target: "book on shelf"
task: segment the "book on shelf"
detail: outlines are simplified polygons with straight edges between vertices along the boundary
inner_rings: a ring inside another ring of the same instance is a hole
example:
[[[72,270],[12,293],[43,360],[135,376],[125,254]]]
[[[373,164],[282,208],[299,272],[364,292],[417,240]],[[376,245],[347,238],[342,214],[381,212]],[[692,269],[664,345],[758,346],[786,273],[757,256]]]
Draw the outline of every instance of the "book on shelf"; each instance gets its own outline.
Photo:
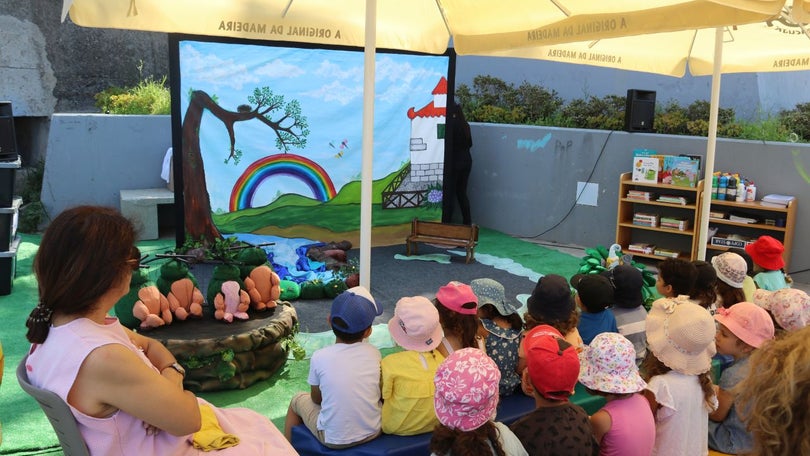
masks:
[[[659,223],[659,217],[657,214],[639,213],[634,213],[632,223],[636,225],[651,227],[657,227]]]
[[[628,246],[628,250],[632,252],[647,254],[653,254],[655,249],[655,245],[650,244],[646,243],[632,243]]]
[[[757,219],[736,214],[730,214],[728,220],[734,222],[749,224],[752,224],[757,223]]]
[[[660,217],[660,227],[674,229],[682,231],[689,229],[690,225],[690,220],[685,218],[665,217]]]
[[[663,156],[654,150],[648,149],[635,149],[633,152],[633,162],[632,181],[637,182],[658,184],[659,180],[659,174],[663,165]]]
[[[666,155],[664,160],[661,174],[662,176],[661,182],[665,184],[669,184],[677,186],[690,187],[695,187],[699,179],[700,164],[700,160],[693,159],[692,157],[680,155],[681,156]]]
[[[725,212],[719,211],[710,211],[709,214],[710,219],[726,219],[727,215]]]
[[[768,194],[763,197],[761,201],[762,205],[766,206],[775,207],[787,207],[789,203],[795,199],[795,196],[790,195],[772,194]]]
[[[625,198],[647,201],[653,200],[655,198],[655,194],[651,192],[645,191],[633,190],[629,190]]]
[[[676,204],[684,205],[688,204],[687,198],[683,196],[669,195],[660,195],[657,200],[658,202]]]
[[[660,256],[671,258],[678,258],[681,254],[681,252],[675,250],[658,247],[654,249],[654,254]]]

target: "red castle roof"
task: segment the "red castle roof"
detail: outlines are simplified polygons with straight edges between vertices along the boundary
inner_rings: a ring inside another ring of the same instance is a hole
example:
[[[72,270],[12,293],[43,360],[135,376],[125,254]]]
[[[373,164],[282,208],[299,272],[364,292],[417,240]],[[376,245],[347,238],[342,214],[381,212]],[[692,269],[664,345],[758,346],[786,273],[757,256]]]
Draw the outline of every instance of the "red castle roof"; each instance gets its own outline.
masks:
[[[408,118],[412,120],[416,117],[442,117],[446,116],[446,107],[436,107],[432,101],[417,111],[412,107],[407,111]],[[447,95],[447,81],[445,77],[441,77],[441,79],[433,90],[431,95]]]

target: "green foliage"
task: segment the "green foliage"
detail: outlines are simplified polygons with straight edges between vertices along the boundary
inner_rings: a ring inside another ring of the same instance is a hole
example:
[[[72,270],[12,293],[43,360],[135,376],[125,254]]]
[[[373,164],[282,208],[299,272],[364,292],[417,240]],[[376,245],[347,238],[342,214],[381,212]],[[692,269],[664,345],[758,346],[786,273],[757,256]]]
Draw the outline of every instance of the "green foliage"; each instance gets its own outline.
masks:
[[[568,128],[580,128],[610,130],[622,130],[624,126],[626,96],[609,95],[601,98],[593,96],[572,100],[565,104],[555,91],[550,91],[525,81],[518,87],[491,76],[478,75],[474,78],[472,87],[462,84],[457,87],[455,97],[461,105],[468,122],[544,125]],[[734,110],[729,108],[719,108],[717,137],[770,141],[810,141],[810,103],[796,105],[796,109],[783,111],[776,117],[769,117],[753,122],[736,120]],[[657,108],[654,123],[656,132],[665,134],[699,136],[708,136],[710,103],[699,99],[684,108],[672,100]]]
[[[806,141],[810,140],[810,103],[801,103],[796,105],[796,108],[792,110],[780,112],[778,117],[787,132],[797,135],[799,140]]]
[[[282,349],[288,353],[292,353],[295,360],[301,360],[305,358],[306,354],[305,348],[296,340],[296,336],[300,331],[300,326],[298,321],[296,321],[293,326],[290,333],[281,339],[279,343]]]
[[[102,112],[113,114],[136,114],[149,115],[170,114],[171,104],[171,98],[169,89],[166,85],[167,77],[162,77],[159,81],[150,76],[139,82],[136,86],[127,88],[111,87],[95,95],[95,104]]]
[[[276,145],[278,149],[288,151],[290,147],[302,148],[306,147],[306,138],[309,133],[307,118],[303,116],[300,104],[296,99],[285,104],[284,96],[274,94],[270,88],[266,86],[261,88],[255,88],[253,94],[248,97],[248,101],[255,106],[256,111],[262,115],[273,124],[277,124],[277,128],[274,128],[276,135]],[[269,116],[279,110],[283,110],[283,115],[280,119],[274,120]]]

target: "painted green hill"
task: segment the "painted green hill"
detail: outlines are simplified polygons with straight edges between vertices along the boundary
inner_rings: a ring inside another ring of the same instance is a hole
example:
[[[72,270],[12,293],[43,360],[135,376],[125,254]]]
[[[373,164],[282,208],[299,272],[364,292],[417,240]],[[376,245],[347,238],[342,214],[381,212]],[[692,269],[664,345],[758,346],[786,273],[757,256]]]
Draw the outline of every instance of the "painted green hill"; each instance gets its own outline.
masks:
[[[268,226],[277,226],[283,228],[295,225],[307,225],[325,228],[338,232],[350,231],[359,229],[360,220],[360,203],[361,181],[352,181],[342,187],[334,199],[324,203],[311,198],[295,194],[283,195],[267,206],[246,209],[229,213],[212,215],[215,224],[223,233],[250,232]],[[372,219],[375,226],[395,225],[409,222],[414,218],[435,218],[437,209],[421,208],[413,208],[389,210],[383,210],[381,206],[382,192],[408,163],[402,168],[372,183]]]

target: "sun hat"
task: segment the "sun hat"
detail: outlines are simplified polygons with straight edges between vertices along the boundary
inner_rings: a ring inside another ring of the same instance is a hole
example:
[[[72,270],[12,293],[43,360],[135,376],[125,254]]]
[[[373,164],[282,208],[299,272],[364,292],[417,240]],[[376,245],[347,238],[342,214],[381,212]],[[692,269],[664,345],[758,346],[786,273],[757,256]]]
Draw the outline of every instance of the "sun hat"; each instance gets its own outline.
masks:
[[[641,271],[636,267],[625,264],[621,264],[609,270],[603,271],[602,274],[609,279],[614,288],[614,307],[633,309],[643,304],[642,287],[643,289],[643,279]]]
[[[475,430],[488,421],[495,418],[499,397],[499,385],[501,374],[495,362],[481,350],[476,348],[465,348],[453,352],[439,365],[434,380],[435,387],[434,406],[438,420],[446,427],[463,431]]]
[[[402,297],[395,305],[394,315],[388,322],[389,331],[394,340],[405,349],[421,352],[433,350],[440,344],[443,337],[443,333],[438,312],[436,308],[430,300],[422,296]]]
[[[788,331],[796,331],[810,324],[810,296],[802,290],[791,288],[778,289],[780,290],[771,291],[763,289],[757,289],[753,296],[753,302],[771,313],[779,326]]]
[[[648,346],[652,352],[661,362],[675,371],[688,375],[697,375],[708,371],[711,367],[711,360],[716,352],[714,341],[716,330],[715,322],[708,310],[690,301],[683,300],[679,301],[669,298],[662,298],[654,301],[645,321]]]
[[[505,290],[502,284],[493,279],[487,278],[480,278],[471,281],[470,286],[472,290],[478,299],[478,306],[479,308],[487,304],[493,305],[498,312],[503,316],[507,316],[517,312],[518,306],[511,302],[507,302],[505,295]]]
[[[785,263],[782,255],[784,251],[784,246],[780,241],[770,236],[762,235],[754,242],[745,246],[746,252],[751,256],[754,263],[767,270],[778,270],[784,267]]]
[[[718,279],[730,286],[734,288],[742,288],[747,272],[747,265],[744,259],[738,254],[730,252],[725,252],[712,258],[711,262],[714,267]]]
[[[715,320],[726,327],[730,331],[738,338],[747,344],[756,348],[760,348],[763,343],[774,338],[774,328],[773,321],[767,311],[753,303],[749,302],[740,302],[728,308],[719,308],[714,316]]]
[[[523,342],[526,355],[528,372],[533,386],[542,397],[554,400],[566,400],[572,393],[580,373],[579,355],[575,347],[563,339],[555,329],[547,325],[540,325],[530,330]]]
[[[361,286],[357,286],[349,289],[341,293],[334,299],[331,307],[330,316],[332,327],[342,332],[349,334],[353,334],[361,332],[370,327],[374,319],[378,316],[382,314],[382,308],[377,306],[376,302],[367,289]],[[334,324],[337,317],[345,323],[345,327]]]
[[[613,305],[614,297],[614,289],[608,278],[600,274],[575,274],[570,281],[571,285],[576,289],[583,306],[587,309],[588,312],[595,313],[600,312]]]
[[[574,301],[569,284],[565,278],[559,275],[553,274],[548,274],[539,279],[531,295],[527,300],[527,306],[529,314],[536,318],[554,321],[560,321],[568,319],[574,309]]]
[[[441,287],[436,294],[436,298],[442,305],[448,309],[461,314],[470,315],[477,315],[478,299],[471,289],[469,285],[456,281],[452,281]],[[474,306],[464,306],[470,303],[474,303]]]
[[[635,362],[636,354],[633,344],[624,336],[618,333],[607,332],[598,334],[584,350],[580,359],[582,364],[579,379],[580,383],[592,390],[616,394],[623,394],[639,392],[645,389],[647,384],[640,376]]]

